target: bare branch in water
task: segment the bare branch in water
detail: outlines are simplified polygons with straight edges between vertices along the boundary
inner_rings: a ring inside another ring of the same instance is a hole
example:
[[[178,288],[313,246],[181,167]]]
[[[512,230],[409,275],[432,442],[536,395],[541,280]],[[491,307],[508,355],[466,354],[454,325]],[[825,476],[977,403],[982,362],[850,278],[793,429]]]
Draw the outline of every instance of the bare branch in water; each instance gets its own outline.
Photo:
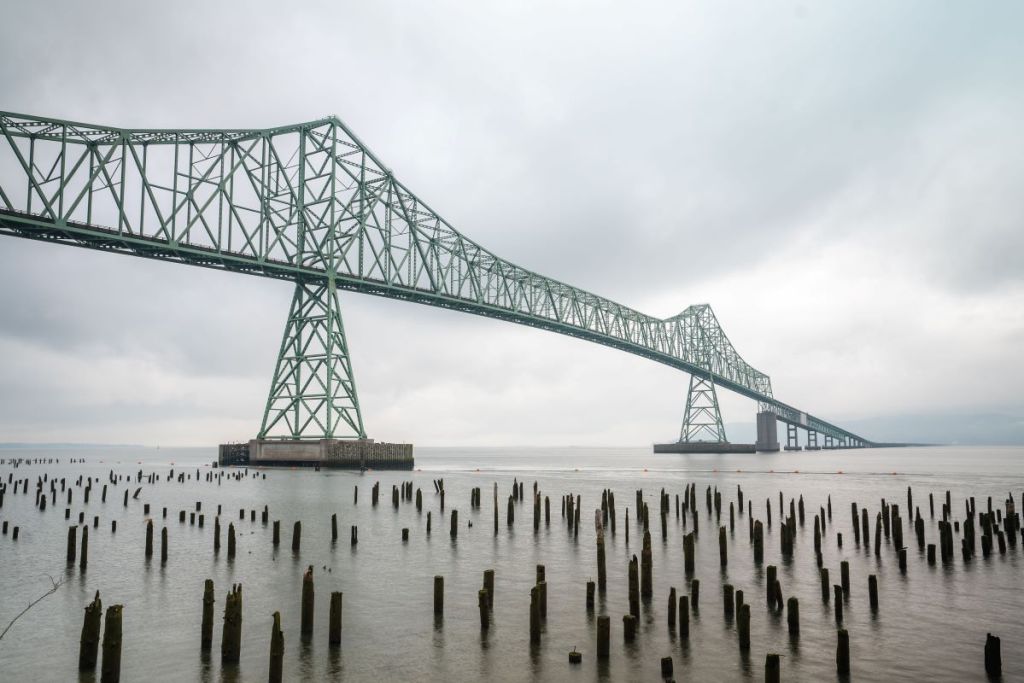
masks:
[[[46,574],[51,582],[52,587],[37,599],[33,601],[21,612],[12,619],[0,634],[1,640],[12,627],[16,621],[26,613],[33,607],[48,596],[56,592],[63,583],[65,579],[54,580],[53,576]]]

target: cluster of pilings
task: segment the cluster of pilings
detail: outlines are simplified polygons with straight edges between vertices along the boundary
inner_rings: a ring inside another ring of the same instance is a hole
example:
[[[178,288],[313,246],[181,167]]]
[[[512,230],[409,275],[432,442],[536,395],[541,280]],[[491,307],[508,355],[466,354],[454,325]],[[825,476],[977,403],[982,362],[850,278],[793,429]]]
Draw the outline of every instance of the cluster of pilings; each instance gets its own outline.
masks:
[[[1023,532],[1012,494],[996,507],[989,496],[985,510],[979,513],[973,496],[963,500],[963,520],[953,519],[954,507],[948,490],[936,521],[938,542],[928,543],[926,519],[913,503],[913,490],[908,486],[906,508],[882,498],[875,510],[852,501],[850,522],[853,544],[865,554],[882,555],[882,543],[894,553],[900,571],[906,574],[908,558],[904,537],[905,526],[929,564],[957,562],[955,535],[960,534],[960,562],[969,563],[981,552],[982,557],[1009,552]],[[657,493],[660,536],[667,539],[671,512],[682,524],[684,588],[668,587],[668,627],[681,639],[690,636],[690,614],[699,609],[701,583],[695,572],[699,540],[697,488],[692,482],[673,496],[663,488]],[[836,670],[840,675],[850,672],[850,634],[844,627],[844,607],[852,593],[849,561],[839,561],[837,584],[833,567],[826,566],[823,548],[833,532],[837,548],[842,548],[842,533],[833,527],[831,496],[826,506],[813,511],[813,556],[819,574],[822,603],[832,605],[836,630]],[[106,504],[108,486],[125,488],[119,498],[122,508],[139,499],[145,486],[159,483],[161,477],[139,471],[132,477],[110,472],[105,483],[90,477],[52,479],[43,473],[35,481],[35,507],[42,512],[66,499],[65,518],[69,518],[76,499],[88,506],[94,486],[100,488],[100,505]],[[764,529],[772,526],[773,499],[767,498],[760,519],[738,485],[734,501],[728,501],[728,521],[723,520],[725,505],[722,492],[708,485],[704,493],[707,524],[717,528],[718,564],[725,571],[729,563],[728,539],[736,531],[736,517],[747,516],[748,538],[755,568],[764,564]],[[624,643],[636,640],[642,607],[654,594],[650,508],[642,490],[636,490],[633,523],[641,535],[641,554],[628,557],[626,593],[630,610],[621,618]],[[617,533],[615,492],[605,488],[595,512],[597,581],[585,582],[585,611],[595,610],[595,592],[603,596],[608,591],[606,533]],[[791,562],[807,516],[803,495],[787,500],[781,491],[778,497],[780,555]],[[751,651],[752,603],[733,579],[723,587],[722,608],[727,620],[735,619],[737,646],[740,651]],[[776,566],[765,566],[765,606],[768,612],[785,615],[790,638],[800,634],[800,600],[794,595],[786,596]],[[241,643],[242,593],[238,584],[226,596],[221,648],[223,663],[237,662]],[[109,607],[103,637],[102,681],[119,679],[122,605]],[[84,671],[96,668],[102,609],[98,596],[86,607],[81,640],[80,665]],[[530,643],[539,643],[547,616],[547,575],[544,565],[537,565],[534,585],[530,591]],[[85,571],[88,564],[89,528],[82,511],[68,531],[64,559]],[[477,596],[481,629],[488,629],[494,620],[495,569],[486,570]],[[272,680],[280,680],[285,636],[279,613],[274,614],[268,647]],[[311,634],[314,615],[313,568],[303,574],[300,634],[304,639]],[[582,505],[580,493],[561,494],[561,515],[572,539],[578,538]],[[414,503],[418,516],[423,512],[423,492],[411,480],[392,487],[393,507]],[[213,582],[207,580],[203,595],[201,648],[212,648]],[[550,500],[533,482],[533,532],[550,525]],[[598,615],[595,650],[598,660],[610,657],[611,615]],[[341,592],[331,593],[329,616],[331,646],[341,643]],[[148,563],[153,560],[156,529],[149,502],[141,502],[145,523],[144,557]],[[988,633],[984,649],[985,670],[990,673],[1001,671],[1000,639]],[[28,495],[30,477],[15,479],[13,470],[0,485],[0,510],[6,495]],[[524,482],[514,480],[506,507],[506,526],[514,527],[517,505],[524,501]],[[178,509],[178,525],[205,527],[202,501],[196,501],[192,510]],[[219,484],[226,479],[265,478],[266,474],[245,471],[206,473],[205,481]],[[879,610],[878,576],[870,573],[866,578],[868,604],[873,613]],[[239,509],[239,520],[255,522],[257,510],[264,527],[271,523],[268,505],[260,509]],[[434,577],[434,612],[439,615],[444,612],[444,576]],[[159,534],[159,563],[166,564],[170,555],[167,522],[163,522]],[[781,663],[777,655],[766,653],[765,670],[768,680],[779,680]],[[213,553],[221,552],[221,505],[214,515]],[[296,555],[301,553],[302,521],[293,521],[291,548]],[[227,522],[227,559],[234,558],[236,550],[235,524]],[[171,471],[164,481],[182,483],[193,479],[192,471]],[[482,508],[482,488],[470,489],[470,510]],[[494,532],[499,528],[498,483],[493,484]],[[433,480],[440,509],[444,512],[444,480]],[[451,510],[450,537],[458,539],[458,510]],[[280,520],[272,520],[272,546],[280,544]],[[629,508],[625,508],[623,528],[627,544],[631,528]],[[337,542],[337,514],[330,515],[331,543]],[[934,496],[929,492],[927,515],[936,518]],[[377,506],[380,482],[373,483],[371,505]],[[351,545],[358,543],[358,527],[351,525]],[[426,511],[425,530],[430,535],[431,511]],[[672,673],[672,659],[667,657],[662,670]],[[581,660],[582,654],[574,648],[569,662]],[[409,528],[402,528],[402,541],[409,541]],[[353,503],[358,505],[358,485],[353,490]],[[98,528],[99,516],[93,517],[92,529]],[[873,539],[870,518],[873,511],[875,519]],[[12,540],[17,538],[19,526],[13,526]],[[3,534],[8,533],[8,521],[3,519]],[[169,517],[165,506],[160,518]]]

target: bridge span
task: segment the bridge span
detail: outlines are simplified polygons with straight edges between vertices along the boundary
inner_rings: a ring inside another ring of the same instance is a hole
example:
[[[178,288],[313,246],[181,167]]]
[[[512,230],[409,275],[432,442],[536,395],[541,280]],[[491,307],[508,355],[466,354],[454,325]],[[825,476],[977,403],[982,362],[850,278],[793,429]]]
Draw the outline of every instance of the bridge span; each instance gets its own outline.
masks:
[[[0,234],[293,281],[294,292],[259,434],[259,440],[328,440],[366,437],[337,294],[341,289],[442,307],[556,332],[633,353],[692,375],[679,444],[726,444],[716,390],[722,387],[758,402],[758,449],[777,451],[776,420],[787,424],[787,448],[798,447],[797,430],[805,430],[807,447],[862,447],[876,444],[828,421],[774,398],[769,377],[746,362],[734,348],[709,305],[691,305],[674,317],[660,319],[508,262],[458,232],[410,190],[336,117],[269,129],[199,130],[124,129],[0,111]]]

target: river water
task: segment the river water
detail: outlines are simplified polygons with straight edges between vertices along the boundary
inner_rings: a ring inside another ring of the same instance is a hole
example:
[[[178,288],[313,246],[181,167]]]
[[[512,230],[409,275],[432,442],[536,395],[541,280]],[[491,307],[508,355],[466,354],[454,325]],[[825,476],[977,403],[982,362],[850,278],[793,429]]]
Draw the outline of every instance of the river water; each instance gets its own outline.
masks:
[[[840,560],[850,561],[851,584],[842,621],[850,636],[852,680],[947,681],[985,680],[983,654],[986,632],[1002,637],[1003,680],[1024,680],[1024,551],[1019,540],[1000,553],[963,562],[956,533],[954,563],[929,565],[909,525],[903,532],[908,551],[907,573],[900,573],[892,540],[885,538],[880,555],[853,540],[850,502],[869,507],[872,534],[882,498],[899,505],[905,521],[908,485],[925,521],[927,543],[937,543],[942,500],[950,489],[954,520],[964,520],[964,496],[975,496],[978,510],[1002,508],[1008,494],[1024,508],[1024,448],[937,447],[744,455],[654,455],[647,449],[417,449],[415,472],[351,472],[272,469],[238,480],[204,481],[216,449],[124,449],[0,450],[2,481],[29,478],[29,495],[5,493],[0,519],[20,528],[20,537],[0,536],[0,629],[59,578],[65,583],[17,621],[0,643],[0,681],[99,680],[76,670],[83,608],[98,589],[105,606],[124,604],[123,681],[266,681],[272,612],[280,610],[285,639],[284,680],[434,680],[467,681],[660,680],[660,658],[673,657],[676,680],[763,680],[766,653],[779,653],[784,681],[834,681],[837,628],[832,601],[823,603],[812,543],[815,513],[831,498],[833,516],[822,545],[824,563],[838,584]],[[682,537],[694,524],[675,517],[674,497],[696,483],[699,532],[694,576],[701,581],[699,610],[692,614],[688,640],[666,627],[669,587],[690,593],[683,569]],[[628,613],[627,566],[643,540],[634,509],[637,488],[651,509],[654,598],[642,606],[636,642],[624,644],[622,616]],[[616,492],[617,532],[606,536],[608,587],[591,615],[585,608],[585,583],[597,574],[593,514],[606,487]],[[765,528],[765,563],[754,566],[746,509],[727,536],[728,566],[720,568],[717,528],[728,523],[728,504],[736,501],[738,484],[762,521],[770,497],[774,524]],[[243,585],[243,639],[239,666],[222,667],[219,657],[224,596],[233,582]],[[787,500],[803,495],[807,513],[791,560],[780,556],[779,491]],[[783,595],[800,599],[801,635],[789,638],[785,613],[766,609],[766,565],[777,565]],[[723,614],[722,585],[743,590],[751,607],[751,649],[739,650],[735,620]],[[539,646],[529,644],[529,601],[537,563],[546,566],[548,609]],[[90,526],[88,570],[65,563],[66,532],[82,510]],[[315,634],[308,643],[299,639],[301,573],[313,565],[316,593]],[[65,520],[66,492],[43,512],[34,507],[35,481],[45,473],[74,488],[70,521]],[[203,583],[215,581],[217,605],[212,655],[202,655],[199,645]],[[134,477],[140,471],[162,475],[124,507],[123,492],[140,484],[111,484],[104,504],[99,493],[110,471]],[[481,632],[476,595],[488,568],[497,570],[493,622]],[[329,592],[344,592],[342,647],[327,646]],[[551,501],[551,523],[533,531],[531,493],[534,480]],[[422,514],[409,501],[392,508],[391,485],[410,480],[424,493]],[[560,513],[562,495],[581,495],[583,514],[576,539]],[[611,655],[605,663],[596,659],[596,617],[611,616]],[[527,482],[525,500],[515,505],[515,526],[505,526],[506,503],[514,479]],[[145,503],[150,503],[157,538],[154,558],[144,558]],[[265,505],[281,526],[281,546],[271,544],[271,526],[248,520]],[[662,540],[658,509],[661,488],[673,496],[666,540]],[[723,492],[723,516],[719,522],[704,507],[708,485]],[[434,619],[433,576],[445,576],[444,617]],[[206,527],[178,523],[178,510],[193,510],[201,500]],[[227,522],[236,524],[239,551],[233,561],[226,558]],[[74,481],[81,475],[99,478],[86,505]],[[213,553],[213,517],[222,505],[223,547]],[[879,610],[868,608],[867,575],[878,575]],[[158,530],[165,525],[169,535],[169,561],[161,567]],[[302,520],[302,550],[291,552],[292,524]],[[499,489],[499,531],[493,532],[492,485]],[[18,458],[60,458],[60,463],[9,465]],[[483,488],[483,508],[470,509],[471,488]],[[449,537],[450,510],[458,509],[458,537]],[[431,483],[444,478],[445,513]],[[166,481],[171,468],[191,475],[184,483]],[[370,506],[370,488],[380,481],[380,504]],[[338,514],[339,540],[332,544],[330,517]],[[359,545],[349,544],[349,526],[359,526]],[[567,663],[573,647],[584,655],[580,665]],[[935,518],[929,514],[928,493],[935,496]],[[426,534],[427,511],[432,512],[432,535]],[[629,507],[629,543],[623,518]]]

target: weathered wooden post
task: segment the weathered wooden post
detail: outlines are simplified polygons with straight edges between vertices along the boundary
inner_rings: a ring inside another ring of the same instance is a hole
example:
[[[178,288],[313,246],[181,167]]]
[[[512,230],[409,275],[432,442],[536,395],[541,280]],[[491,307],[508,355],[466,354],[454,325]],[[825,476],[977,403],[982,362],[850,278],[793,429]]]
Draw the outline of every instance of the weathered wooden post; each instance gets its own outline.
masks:
[[[332,592],[330,595],[329,620],[329,645],[334,646],[341,644],[343,595],[343,592]]]
[[[162,527],[161,536],[161,564],[166,564],[168,555],[168,534],[166,526]]]
[[[434,615],[443,615],[444,595],[444,580],[443,576],[437,575],[434,578]]]
[[[787,615],[788,629],[790,636],[798,636],[800,631],[799,618],[799,608],[798,599],[795,597],[790,597],[787,602]]]
[[[301,536],[301,521],[296,521],[293,526],[292,547],[292,551],[297,554],[300,550]]]
[[[628,567],[628,595],[630,613],[639,618],[639,572],[638,561],[635,555],[633,555]]]
[[[868,576],[869,603],[872,611],[876,611],[878,608],[878,603],[877,580],[876,576],[872,574]]]
[[[458,531],[458,510],[452,509],[451,516],[450,535],[452,539],[456,539]]]
[[[693,533],[691,532],[685,535],[683,540],[684,560],[684,570],[687,575],[692,574],[694,570],[694,540]]]
[[[145,542],[145,556],[147,559],[151,557],[153,552],[153,530],[152,519],[147,520]]]
[[[77,530],[75,526],[71,526],[68,528],[67,541],[67,547],[66,558],[68,564],[73,564],[76,558]]]
[[[241,584],[235,584],[226,597],[221,647],[222,663],[238,663],[240,656],[241,633],[242,623],[242,589]]]
[[[595,591],[596,587],[594,581],[591,580],[586,583],[586,609],[588,613],[592,612],[594,608]]]
[[[739,646],[741,650],[745,651],[750,649],[750,605],[744,604],[739,608],[738,623]]]
[[[212,646],[213,621],[215,600],[214,593],[214,581],[206,578],[204,588],[201,631],[201,651],[206,652],[210,650]]]
[[[984,660],[986,673],[991,677],[995,678],[1001,676],[1001,643],[1000,638],[988,633],[986,636],[986,641],[984,649]]]
[[[597,658],[600,660],[608,659],[609,655],[610,633],[610,617],[606,615],[602,615],[597,618]]]
[[[723,587],[723,600],[724,614],[727,619],[731,619],[734,613],[734,588],[732,584],[725,584]]]
[[[641,555],[640,593],[642,598],[649,599],[652,595],[653,590],[652,567],[652,558],[651,537],[649,531],[644,531],[643,544]],[[637,620],[639,620],[639,615],[635,615]]]
[[[837,624],[841,624],[843,620],[843,595],[841,585],[834,585],[834,597],[835,619]]]
[[[337,515],[335,512],[331,517],[332,542],[336,542],[338,537],[337,519]]]
[[[671,631],[675,629],[676,618],[677,596],[675,587],[671,587],[668,600],[668,626]]]
[[[850,592],[849,561],[844,560],[840,562],[841,578],[841,585],[843,594],[848,596]]]
[[[313,569],[311,564],[304,573],[302,581],[301,602],[301,621],[300,634],[303,639],[311,637],[313,632],[314,614],[314,592]]]
[[[228,536],[228,559],[233,559],[235,555],[236,548],[235,533],[233,522],[229,523]]]
[[[100,641],[102,610],[102,604],[97,590],[93,601],[86,606],[84,620],[80,638],[79,671],[93,671],[96,667],[98,651]]]
[[[282,682],[283,666],[284,640],[280,624],[281,620],[279,612],[274,611],[272,621],[272,630],[270,647],[269,675],[268,680],[272,683],[278,683]]]
[[[781,679],[780,664],[780,656],[777,654],[766,654],[765,671],[765,683],[780,683]]]
[[[837,673],[843,676],[848,675],[850,671],[849,635],[847,629],[838,629],[836,661],[837,665]]]
[[[820,571],[820,580],[822,600],[826,603],[829,601],[829,590],[830,586],[829,579],[829,569],[823,567]]]
[[[531,588],[530,597],[530,624],[529,622],[531,644],[540,644],[540,590],[539,586],[536,585]]]
[[[635,640],[635,636],[637,619],[631,614],[627,614],[623,616],[623,628],[624,642],[629,643],[633,642]]]
[[[766,602],[769,609],[776,603],[775,594],[775,586],[777,575],[777,567],[773,565],[769,565],[766,570]]]
[[[276,547],[280,542],[280,520],[274,520],[272,527],[272,545]]]
[[[727,567],[727,556],[726,533],[726,528],[722,525],[719,530],[719,540],[720,562],[721,567]]]
[[[117,683],[120,679],[120,672],[122,641],[122,605],[113,605],[107,609],[106,613],[102,646],[103,654],[101,670],[101,683]]]

